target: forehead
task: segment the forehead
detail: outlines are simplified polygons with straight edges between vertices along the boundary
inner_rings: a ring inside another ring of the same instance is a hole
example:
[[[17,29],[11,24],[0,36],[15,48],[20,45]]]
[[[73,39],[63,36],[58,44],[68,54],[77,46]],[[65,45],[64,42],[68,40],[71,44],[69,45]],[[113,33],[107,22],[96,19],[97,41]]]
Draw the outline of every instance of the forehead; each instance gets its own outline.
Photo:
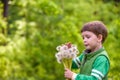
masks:
[[[93,32],[89,31],[84,31],[83,33],[82,31],[82,36],[88,35],[92,35],[91,36],[93,35],[96,36]]]

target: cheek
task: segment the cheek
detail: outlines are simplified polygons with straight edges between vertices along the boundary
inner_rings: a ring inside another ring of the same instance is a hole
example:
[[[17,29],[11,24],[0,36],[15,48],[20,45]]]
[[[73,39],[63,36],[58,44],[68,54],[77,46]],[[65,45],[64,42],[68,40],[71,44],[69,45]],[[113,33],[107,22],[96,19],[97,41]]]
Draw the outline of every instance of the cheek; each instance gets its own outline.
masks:
[[[95,41],[95,38],[91,38],[88,40],[90,43]]]
[[[96,38],[93,38],[89,39],[89,44],[94,45],[96,45],[98,41],[97,40]]]

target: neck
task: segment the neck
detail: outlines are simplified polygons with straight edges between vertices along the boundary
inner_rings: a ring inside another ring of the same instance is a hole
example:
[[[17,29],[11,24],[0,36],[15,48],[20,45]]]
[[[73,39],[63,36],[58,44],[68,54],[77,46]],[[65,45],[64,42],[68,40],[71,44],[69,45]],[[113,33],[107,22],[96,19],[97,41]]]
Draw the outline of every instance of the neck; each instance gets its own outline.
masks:
[[[90,51],[93,52],[94,52],[100,49],[101,47],[102,49],[102,45],[100,45],[96,47],[92,50]]]

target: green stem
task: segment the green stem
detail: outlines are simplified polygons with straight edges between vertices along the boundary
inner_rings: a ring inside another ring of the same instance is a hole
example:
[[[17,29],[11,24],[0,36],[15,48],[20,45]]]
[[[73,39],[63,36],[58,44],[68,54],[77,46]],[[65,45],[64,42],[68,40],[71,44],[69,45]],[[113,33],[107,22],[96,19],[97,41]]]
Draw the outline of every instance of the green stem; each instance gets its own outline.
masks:
[[[72,60],[72,58],[67,58],[69,59],[65,58],[61,60],[63,61],[62,62],[65,68],[67,68],[71,70]],[[70,79],[65,79],[68,80],[72,80]]]

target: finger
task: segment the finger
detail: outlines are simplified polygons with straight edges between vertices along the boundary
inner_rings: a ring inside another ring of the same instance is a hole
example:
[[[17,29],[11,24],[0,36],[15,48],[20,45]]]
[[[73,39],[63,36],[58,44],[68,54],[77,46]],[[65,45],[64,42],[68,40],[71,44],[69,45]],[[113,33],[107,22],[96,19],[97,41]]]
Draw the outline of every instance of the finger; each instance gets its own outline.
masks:
[[[67,78],[68,78],[68,74],[64,74],[64,77]]]

